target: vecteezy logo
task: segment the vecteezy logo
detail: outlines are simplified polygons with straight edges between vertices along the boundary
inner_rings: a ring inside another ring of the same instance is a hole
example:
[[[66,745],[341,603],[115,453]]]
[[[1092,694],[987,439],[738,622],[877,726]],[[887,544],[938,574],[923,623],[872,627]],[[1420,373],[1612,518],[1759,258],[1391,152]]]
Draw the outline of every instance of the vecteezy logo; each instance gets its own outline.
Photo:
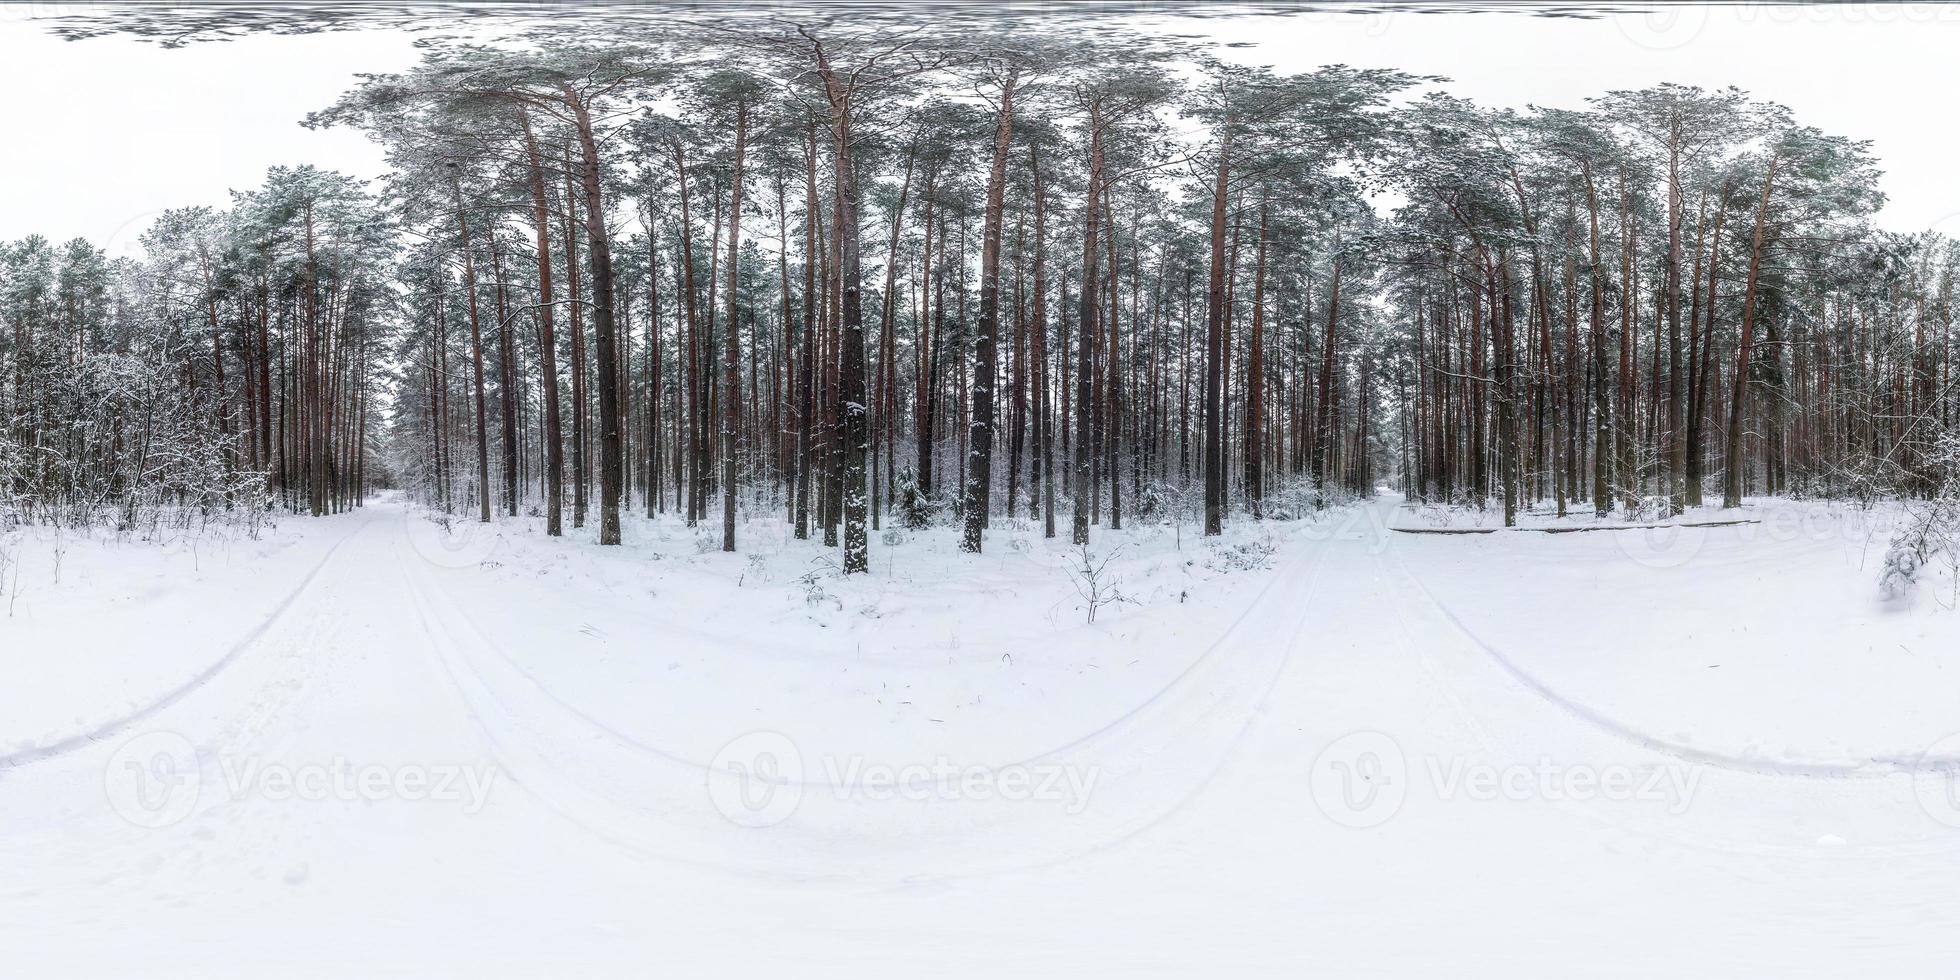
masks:
[[[1947,736],[1930,746],[1922,756],[1920,765],[1913,770],[1913,791],[1922,809],[1934,820],[1948,827],[1960,828],[1960,766],[1956,766],[1953,760],[1960,759],[1960,732]]]
[[[1710,12],[1701,4],[1669,4],[1656,4],[1644,9],[1617,12],[1613,16],[1614,24],[1626,38],[1639,46],[1654,50],[1670,50],[1687,45],[1698,37],[1708,22]]]
[[[110,756],[103,775],[105,794],[112,809],[128,823],[154,829],[170,826],[188,817],[198,802],[201,774],[194,746],[185,736],[172,732],[151,732],[128,739]]]
[[[1316,757],[1310,775],[1310,790],[1315,803],[1322,813],[1339,825],[1358,829],[1378,826],[1395,815],[1407,794],[1407,766],[1402,751],[1392,737],[1378,732],[1355,732],[1334,741]]]
[[[707,777],[707,789],[711,801],[719,812],[732,822],[745,827],[762,828],[782,823],[793,814],[800,800],[802,785],[802,762],[800,752],[788,737],[777,732],[759,731],[740,736],[723,746],[710,761]]]
[[[442,568],[457,569],[480,566],[496,550],[499,533],[495,525],[478,521],[472,518],[447,515],[418,517],[411,513],[404,515],[408,540],[416,553],[431,564]]]
[[[1706,542],[1708,531],[1700,526],[1675,524],[1656,525],[1606,531],[1624,555],[1643,566],[1658,569],[1675,568],[1686,564],[1698,554]]]

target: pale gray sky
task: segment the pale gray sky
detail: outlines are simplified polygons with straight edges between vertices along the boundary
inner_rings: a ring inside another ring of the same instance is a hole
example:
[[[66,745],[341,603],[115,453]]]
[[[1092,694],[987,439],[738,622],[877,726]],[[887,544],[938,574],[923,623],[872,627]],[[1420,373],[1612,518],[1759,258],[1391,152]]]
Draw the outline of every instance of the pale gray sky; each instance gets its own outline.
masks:
[[[378,33],[256,38],[170,50],[116,37],[66,43],[16,19],[0,22],[0,91],[7,92],[6,137],[0,144],[0,241],[38,233],[59,241],[81,235],[125,255],[159,210],[195,204],[225,205],[231,189],[256,187],[269,165],[309,163],[366,177],[376,177],[386,169],[380,148],[354,130],[309,131],[297,123],[307,112],[327,106],[352,84],[354,73],[405,68],[416,58],[405,35]]]
[[[1952,177],[1960,134],[1939,108],[1960,85],[1960,6],[1741,6],[1679,7],[1581,21],[1512,14],[1302,14],[1177,22],[1174,29],[1247,45],[1231,56],[1293,72],[1335,62],[1450,76],[1449,90],[1490,105],[1579,105],[1586,95],[1671,81],[1714,87],[1732,84],[1791,106],[1799,120],[1831,132],[1874,141],[1889,202],[1878,221],[1896,231],[1935,227],[1960,235],[1960,184]],[[381,32],[251,39],[172,50],[120,39],[61,42],[21,19],[41,4],[0,7],[0,91],[7,92],[7,137],[0,146],[0,240],[37,232],[58,240],[83,235],[122,255],[161,208],[227,202],[229,189],[254,186],[268,165],[309,162],[368,178],[384,169],[380,151],[352,131],[312,132],[296,124],[305,113],[328,104],[361,73],[399,69],[415,59],[407,35]]]

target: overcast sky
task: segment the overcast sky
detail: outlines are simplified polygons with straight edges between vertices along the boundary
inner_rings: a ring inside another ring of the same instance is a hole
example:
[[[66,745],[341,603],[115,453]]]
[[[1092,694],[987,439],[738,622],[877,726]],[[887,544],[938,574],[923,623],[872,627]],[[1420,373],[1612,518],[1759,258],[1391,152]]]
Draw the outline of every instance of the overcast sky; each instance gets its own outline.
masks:
[[[1579,106],[1587,95],[1669,81],[1715,87],[1732,84],[1792,107],[1801,122],[1874,143],[1889,201],[1878,222],[1891,230],[1941,229],[1960,236],[1960,183],[1953,178],[1960,133],[1943,108],[1960,88],[1960,6],[1783,7],[1743,4],[1718,7],[1679,7],[1581,21],[1514,14],[1303,14],[1178,22],[1175,29],[1244,44],[1230,56],[1291,72],[1335,62],[1449,76],[1449,90],[1487,104]],[[0,241],[38,232],[58,241],[82,235],[124,255],[158,210],[193,204],[225,205],[229,189],[255,186],[267,166],[307,162],[368,178],[383,172],[380,150],[352,131],[309,132],[297,121],[350,87],[355,73],[403,69],[415,59],[408,35],[381,32],[251,39],[172,50],[120,39],[61,42],[22,18],[48,3],[0,6],[0,91],[6,91],[6,136],[0,146]]]

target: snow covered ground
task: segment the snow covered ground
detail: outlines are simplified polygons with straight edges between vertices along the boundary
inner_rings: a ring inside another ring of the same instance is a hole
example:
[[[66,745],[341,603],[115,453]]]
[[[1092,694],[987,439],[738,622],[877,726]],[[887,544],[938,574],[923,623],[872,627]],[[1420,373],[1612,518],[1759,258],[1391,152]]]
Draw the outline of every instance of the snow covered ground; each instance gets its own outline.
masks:
[[[0,948],[11,976],[365,976],[1946,976],[1960,914],[1960,736],[1960,620],[1946,576],[1897,601],[1879,598],[1876,569],[1895,510],[1752,500],[1747,524],[1698,528],[1424,535],[1393,530],[1477,520],[1415,511],[1388,497],[1304,523],[1234,523],[1222,542],[1163,527],[1097,532],[1093,551],[1123,598],[1087,617],[1071,550],[1009,521],[991,531],[985,556],[959,555],[949,528],[873,538],[873,574],[841,580],[818,543],[790,539],[775,518],[741,528],[742,554],[720,554],[714,529],[629,518],[624,549],[542,537],[532,519],[444,525],[394,499],[334,519],[283,521],[257,538],[121,544],[29,528],[0,537],[0,826]]]

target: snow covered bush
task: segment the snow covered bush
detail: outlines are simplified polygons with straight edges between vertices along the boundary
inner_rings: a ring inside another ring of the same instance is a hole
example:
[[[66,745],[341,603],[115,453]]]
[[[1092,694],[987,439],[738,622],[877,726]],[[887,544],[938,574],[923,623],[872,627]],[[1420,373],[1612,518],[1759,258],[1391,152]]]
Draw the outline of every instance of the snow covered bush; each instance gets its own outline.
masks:
[[[1889,496],[1905,483],[1908,475],[1889,455],[1883,456],[1870,453],[1857,453],[1838,466],[1825,480],[1836,484],[1839,494],[1850,498],[1866,509]],[[1928,459],[1929,468],[1945,471],[1943,495],[1951,497],[1956,489],[1953,478],[1953,459],[1948,459],[1944,466],[1935,459]],[[1954,452],[1950,435],[1943,450],[1935,449],[1936,454],[1944,453],[1950,455]]]
[[[1224,572],[1248,571],[1266,568],[1279,546],[1270,533],[1263,533],[1258,537],[1246,540],[1212,545],[1206,564],[1217,571]]]
[[[836,574],[835,563],[826,563],[823,567],[815,568],[798,577],[798,581],[802,588],[804,601],[807,607],[814,609],[825,606],[830,606],[836,610],[841,611],[843,607],[842,601],[824,587],[824,580]]]
[[[1623,516],[1626,521],[1637,523],[1649,523],[1659,521],[1671,513],[1671,498],[1664,494],[1643,494],[1633,497],[1630,506],[1623,507]]]
[[[1880,572],[1880,591],[1888,598],[1900,598],[1910,594],[1922,579],[1929,562],[1943,556],[1951,565],[1960,565],[1960,435],[1949,434],[1943,437],[1926,459],[1927,471],[1934,476],[1936,488],[1928,500],[1907,504],[1905,520],[1890,541]]]
[[[1265,514],[1273,519],[1282,520],[1300,519],[1321,508],[1323,499],[1318,489],[1309,481],[1302,480],[1289,482],[1270,495],[1265,502]]]
[[[0,439],[0,507],[15,521],[86,527],[107,523],[123,536],[151,535],[165,526],[186,529],[217,519],[256,523],[265,488],[264,474],[241,466],[239,436],[213,425],[209,405],[181,385],[175,367],[164,358],[114,352],[86,352],[72,361],[42,365],[39,403],[10,422],[9,433],[32,429],[32,440]],[[32,415],[32,426],[19,421]]]
[[[1355,497],[1349,490],[1332,486],[1317,486],[1313,480],[1306,478],[1298,478],[1288,481],[1268,494],[1265,501],[1265,516],[1277,520],[1301,520],[1330,508],[1351,502]]]
[[[1156,524],[1177,525],[1188,522],[1195,523],[1202,519],[1202,486],[1182,485],[1175,481],[1149,481],[1138,491],[1131,503],[1130,515],[1138,525]]]
[[[1168,485],[1161,481],[1152,480],[1143,484],[1130,502],[1131,509],[1130,516],[1137,523],[1157,523],[1172,519],[1171,506],[1173,498]]]
[[[1094,624],[1099,608],[1114,603],[1132,601],[1119,590],[1120,580],[1110,571],[1110,566],[1123,549],[1119,545],[1098,557],[1086,543],[1078,546],[1067,567],[1071,582],[1086,606],[1086,622]]]
[[[936,512],[935,502],[919,487],[916,472],[909,465],[899,471],[896,495],[896,503],[899,515],[905,526],[915,530],[922,529],[930,525]]]
[[[1946,498],[1909,506],[1906,521],[1890,542],[1880,573],[1881,592],[1888,598],[1899,598],[1909,594],[1919,582],[1926,567],[1932,559],[1944,555],[1950,562],[1960,558],[1956,545],[1960,540],[1960,500]]]

